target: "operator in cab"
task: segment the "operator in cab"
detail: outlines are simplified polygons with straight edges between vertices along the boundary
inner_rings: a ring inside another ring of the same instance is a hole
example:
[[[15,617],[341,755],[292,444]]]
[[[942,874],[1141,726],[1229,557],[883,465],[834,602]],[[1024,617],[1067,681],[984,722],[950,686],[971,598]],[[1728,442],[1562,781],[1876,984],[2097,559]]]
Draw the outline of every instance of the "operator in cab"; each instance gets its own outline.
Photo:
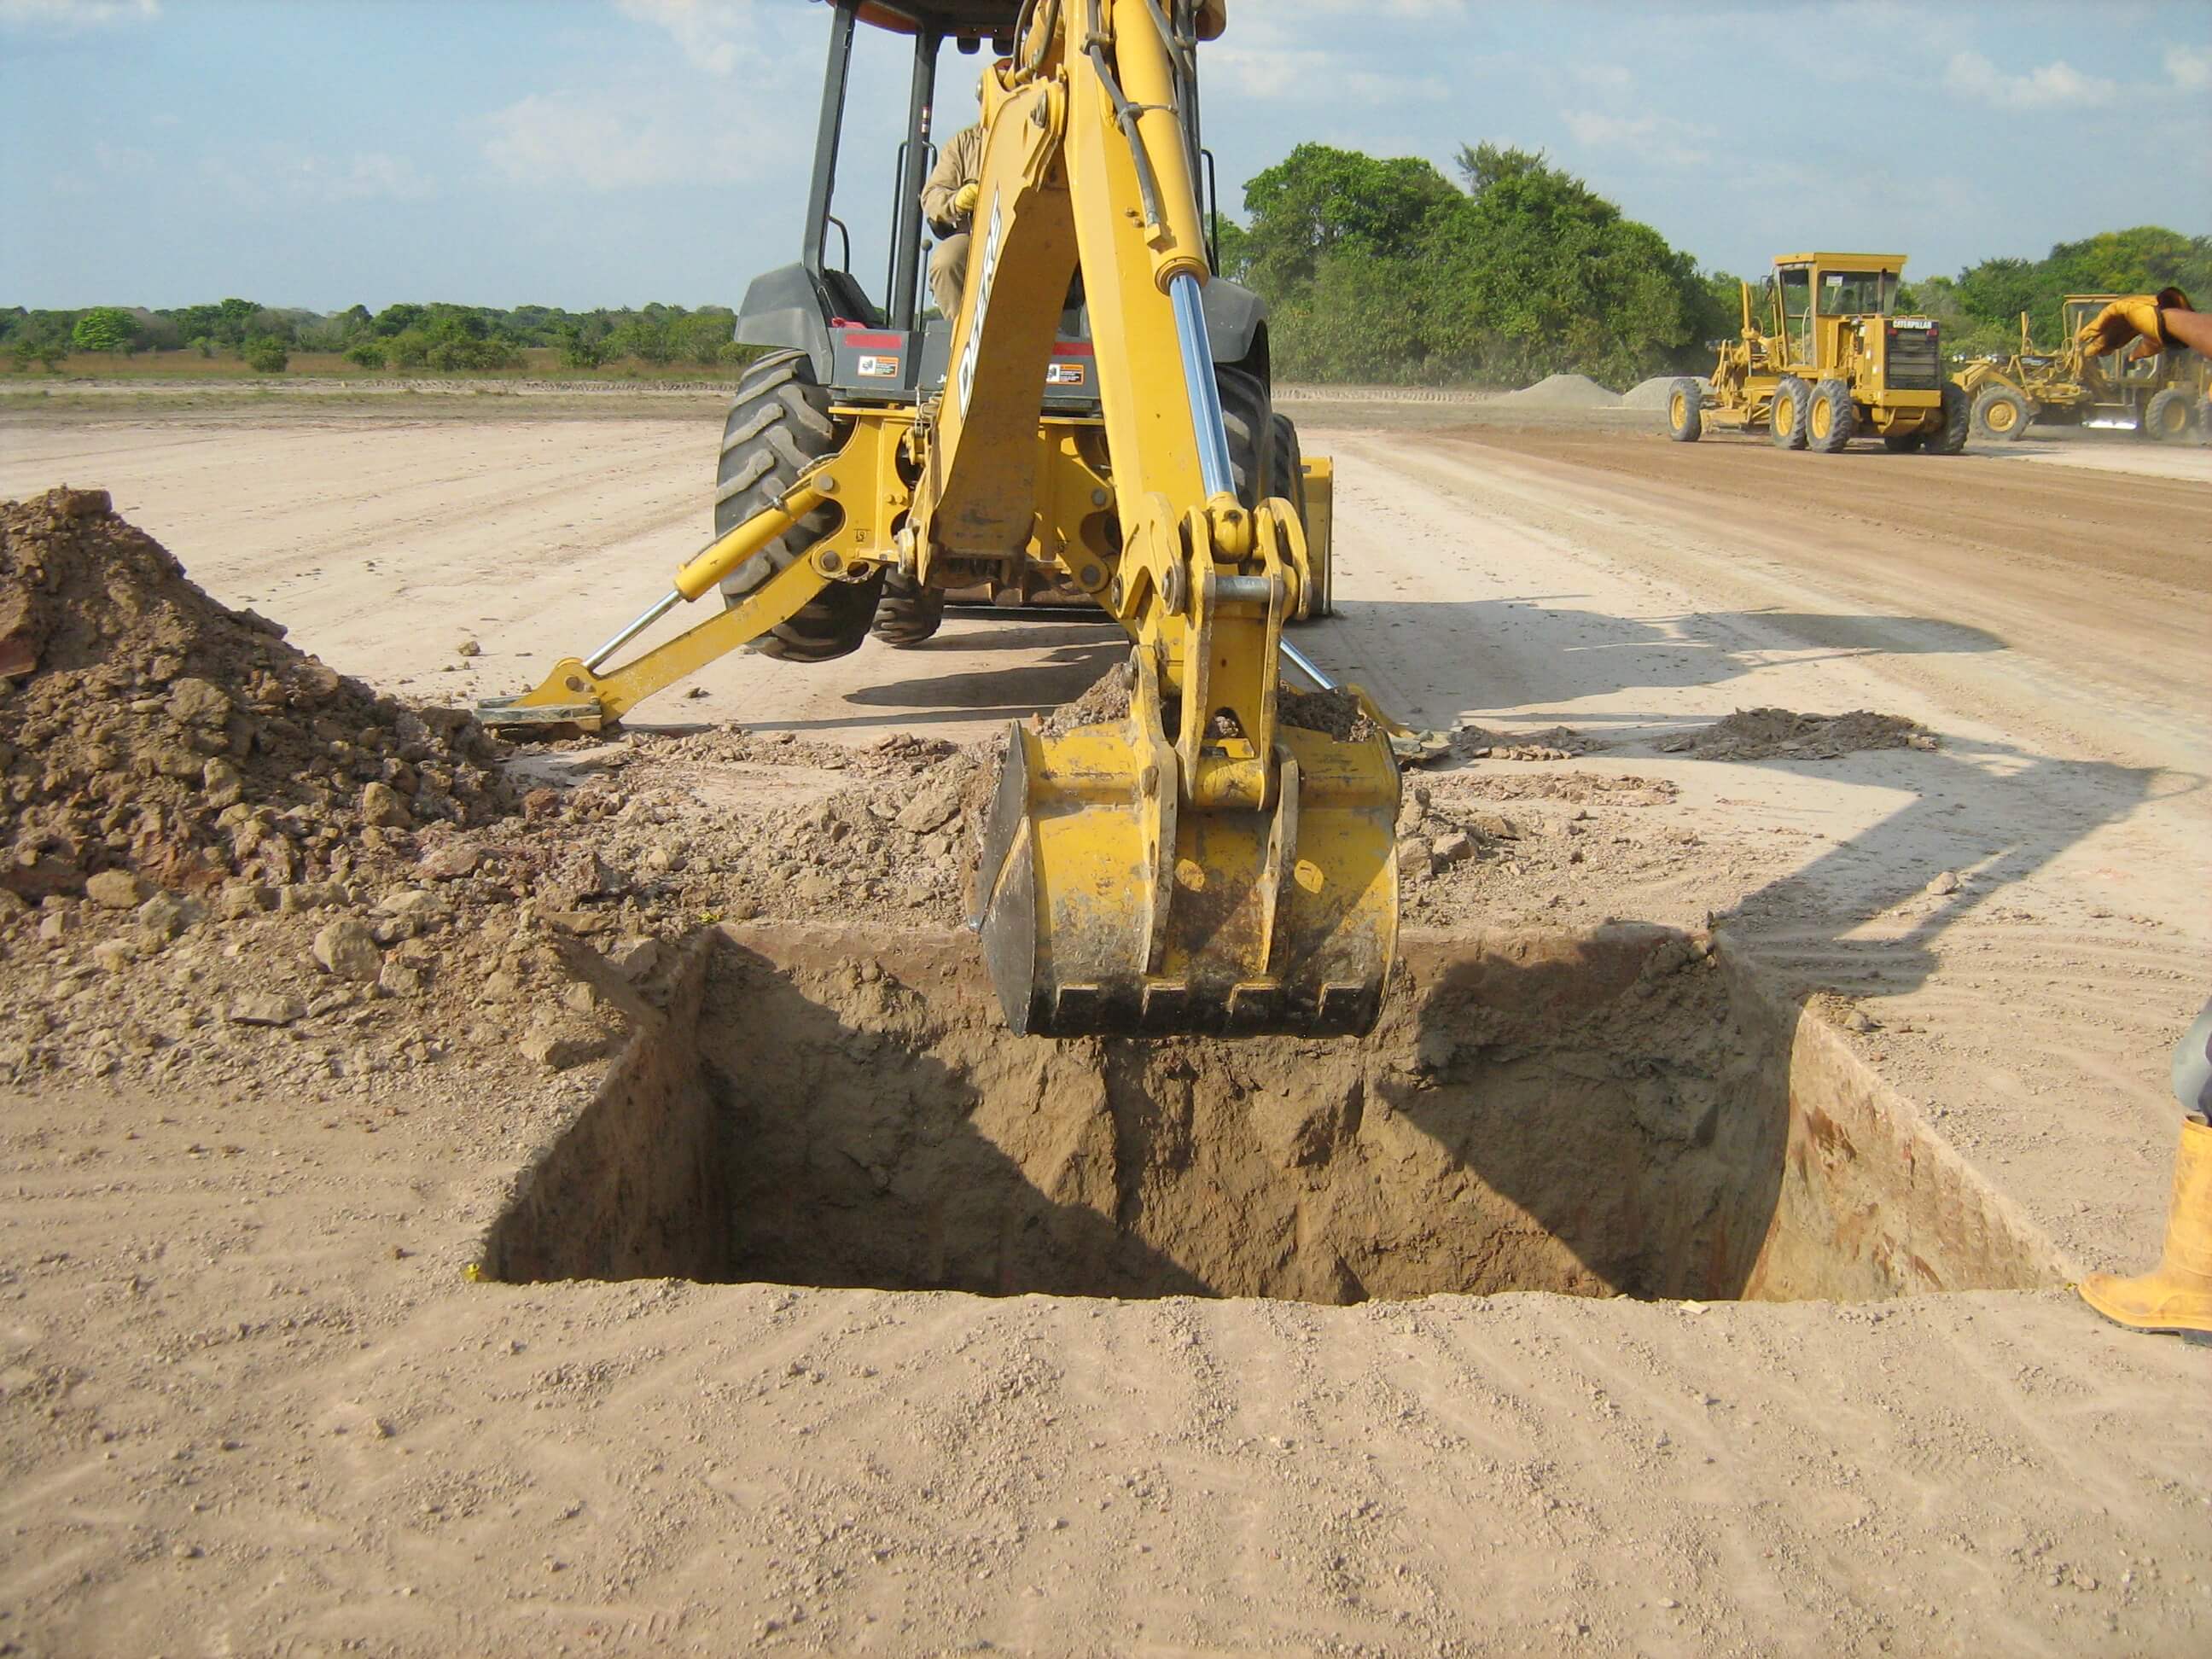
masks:
[[[927,267],[929,285],[937,308],[948,323],[956,317],[963,291],[972,240],[974,214],[979,198],[986,135],[980,121],[956,133],[944,147],[924,185],[921,198],[925,217],[937,240]],[[1196,38],[1209,41],[1218,38],[1225,27],[1227,0],[1199,0],[1194,18]],[[980,78],[975,91],[980,106],[984,82]]]

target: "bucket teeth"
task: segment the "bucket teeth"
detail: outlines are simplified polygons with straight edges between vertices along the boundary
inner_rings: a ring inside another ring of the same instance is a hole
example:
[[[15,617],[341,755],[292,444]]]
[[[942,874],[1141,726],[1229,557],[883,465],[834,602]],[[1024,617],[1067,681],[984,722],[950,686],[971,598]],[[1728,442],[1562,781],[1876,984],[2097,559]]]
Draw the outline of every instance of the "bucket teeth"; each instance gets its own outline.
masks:
[[[983,838],[978,889],[985,958],[1011,1029],[1036,1035],[1358,1035],[1374,1024],[1395,945],[1397,768],[1380,738],[1352,744],[1300,728],[1278,727],[1273,801],[1263,809],[1197,808],[1182,799],[1176,754],[1133,716],[1046,738],[1014,725]]]

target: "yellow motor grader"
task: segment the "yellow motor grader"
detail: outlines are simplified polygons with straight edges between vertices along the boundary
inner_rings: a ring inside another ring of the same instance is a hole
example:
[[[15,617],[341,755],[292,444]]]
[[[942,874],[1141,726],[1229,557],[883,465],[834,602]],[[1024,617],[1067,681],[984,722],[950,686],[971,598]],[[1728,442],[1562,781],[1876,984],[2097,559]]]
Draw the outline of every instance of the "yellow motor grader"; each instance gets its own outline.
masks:
[[[1964,448],[1968,431],[1968,399],[1943,373],[1939,325],[1932,319],[1897,314],[1897,297],[1905,257],[1894,254],[1814,252],[1780,256],[1756,303],[1751,284],[1740,284],[1741,325],[1737,338],[1721,342],[1709,384],[1685,377],[1671,386],[1666,407],[1669,436],[1690,443],[1701,437],[1709,413],[1747,432],[1766,429],[1778,447],[1835,453],[1860,435],[1879,436],[1889,450],[1957,454]]]
[[[2130,430],[2164,441],[2186,441],[2206,418],[2207,365],[2202,355],[2179,349],[2137,356],[2113,353],[2085,357],[2077,341],[2081,331],[2118,295],[2067,295],[2060,306],[2061,346],[2043,349],[2033,343],[2028,312],[2020,315],[2021,343],[2018,352],[1972,362],[1956,378],[1971,398],[1974,429],[1992,441],[2018,441],[2033,423]]]
[[[831,0],[830,45],[802,260],[752,282],[735,337],[763,349],[732,400],[716,486],[718,538],[676,573],[672,591],[588,657],[563,659],[536,690],[484,708],[488,724],[600,729],[660,689],[740,645],[800,662],[843,655],[877,631],[908,643],[934,629],[944,593],[983,584],[1028,592],[1040,569],[1101,605],[1131,637],[1126,714],[1052,735],[1015,723],[981,838],[977,931],[1008,1024],[1018,1033],[1358,1034],[1375,1022],[1396,939],[1398,768],[1380,714],[1356,687],[1334,688],[1285,639],[1285,626],[1327,609],[1332,472],[1271,408],[1265,310],[1255,296],[1214,276],[1201,198],[1197,46],[1223,29],[1224,0]],[[859,25],[911,36],[915,59],[884,302],[864,291],[833,205],[848,70]],[[921,193],[939,48],[993,51],[980,90],[983,147],[963,291],[955,316],[935,324],[921,313]],[[720,595],[720,614],[617,666],[616,655],[677,605]],[[1284,675],[1340,696],[1317,718]]]

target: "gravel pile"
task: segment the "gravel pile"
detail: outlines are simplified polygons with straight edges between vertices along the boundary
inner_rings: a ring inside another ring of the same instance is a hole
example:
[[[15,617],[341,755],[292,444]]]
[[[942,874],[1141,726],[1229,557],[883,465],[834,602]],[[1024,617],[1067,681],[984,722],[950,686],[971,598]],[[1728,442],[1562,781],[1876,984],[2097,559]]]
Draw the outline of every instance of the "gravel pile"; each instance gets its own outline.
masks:
[[[1591,409],[1618,406],[1618,395],[1597,382],[1580,374],[1555,374],[1526,388],[1502,395],[1492,401],[1495,404],[1540,409]]]

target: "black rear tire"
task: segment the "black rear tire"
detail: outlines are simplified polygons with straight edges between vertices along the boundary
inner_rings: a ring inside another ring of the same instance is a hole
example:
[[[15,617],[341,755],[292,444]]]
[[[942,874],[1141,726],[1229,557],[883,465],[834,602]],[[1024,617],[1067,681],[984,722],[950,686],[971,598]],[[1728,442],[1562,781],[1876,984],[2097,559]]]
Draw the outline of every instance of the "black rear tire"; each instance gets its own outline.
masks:
[[[1807,446],[1810,396],[1810,389],[1802,378],[1786,374],[1778,381],[1771,398],[1770,410],[1770,434],[1776,446],[1789,450],[1803,450]]]
[[[1917,453],[1924,448],[1929,434],[1923,429],[1916,429],[1910,431],[1883,434],[1883,445],[1890,453]]]
[[[1971,423],[1971,403],[1965,392],[1954,381],[1946,380],[1941,389],[1940,424],[1928,434],[1926,447],[1928,453],[1949,456],[1960,455],[1966,446]]]
[[[945,596],[942,591],[927,586],[895,570],[886,571],[872,625],[876,636],[896,648],[917,646],[932,638],[942,625]]]
[[[810,358],[803,351],[779,349],[749,365],[736,390],[726,425],[717,475],[714,525],[719,537],[778,500],[808,465],[840,447],[845,432],[830,412],[830,393],[816,382]],[[760,635],[750,647],[763,654],[787,661],[819,663],[851,653],[865,641],[883,585],[881,570],[860,583],[833,582],[790,618]],[[765,580],[796,561],[842,521],[839,508],[825,506],[804,517],[793,529],[769,544],[721,584],[726,605],[733,607]]]
[[[2153,395],[2145,410],[2143,426],[2150,436],[2162,442],[2175,442],[2187,440],[2193,424],[2193,400],[2189,393],[2178,387],[2168,387]]]
[[[1224,416],[1236,495],[1247,509],[1256,507],[1274,473],[1273,465],[1273,419],[1269,389],[1258,375],[1237,368],[1218,367],[1215,372]]]
[[[1806,426],[1808,447],[1819,453],[1841,453],[1856,432],[1856,415],[1848,385],[1839,379],[1830,378],[1818,382],[1808,402]]]
[[[1668,389],[1668,437],[1678,442],[1697,442],[1702,435],[1704,386],[1692,376],[1674,380]]]
[[[1307,518],[1307,495],[1303,466],[1302,447],[1294,422],[1286,416],[1279,413],[1272,416],[1272,463],[1273,470],[1268,494],[1291,501],[1303,526]],[[1315,590],[1306,617],[1291,620],[1310,622],[1334,614],[1333,594],[1332,555],[1315,559],[1313,572]],[[1315,551],[1309,542],[1310,557]]]
[[[2026,398],[2008,386],[1993,385],[1984,386],[1975,398],[1972,406],[1972,428],[1985,439],[1994,441],[2016,441],[2025,436],[2032,420],[2032,411]]]

